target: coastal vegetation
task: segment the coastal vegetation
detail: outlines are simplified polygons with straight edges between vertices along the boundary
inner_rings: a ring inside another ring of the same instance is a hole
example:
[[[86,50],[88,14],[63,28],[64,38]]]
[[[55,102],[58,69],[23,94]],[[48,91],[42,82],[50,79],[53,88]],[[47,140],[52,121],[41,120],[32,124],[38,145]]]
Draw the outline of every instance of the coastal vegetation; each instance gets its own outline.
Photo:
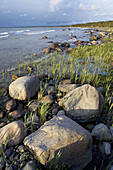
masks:
[[[103,21],[99,22],[94,22],[79,24],[72,25],[69,27],[85,27],[96,28],[94,27],[101,28],[105,28],[105,27],[109,28],[113,28],[113,21]]]

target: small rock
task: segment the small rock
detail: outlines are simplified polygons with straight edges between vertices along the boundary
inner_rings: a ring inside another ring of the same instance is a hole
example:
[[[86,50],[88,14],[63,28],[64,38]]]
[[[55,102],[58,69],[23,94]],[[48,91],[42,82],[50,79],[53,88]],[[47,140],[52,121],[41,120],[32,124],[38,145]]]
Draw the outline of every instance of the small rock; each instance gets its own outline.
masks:
[[[49,95],[46,96],[41,99],[41,103],[43,104],[48,103],[53,103],[53,96]]]
[[[47,36],[43,36],[42,39],[47,39],[48,37]]]
[[[0,90],[0,95],[2,96],[6,96],[7,94],[7,89],[3,88],[1,89]]]
[[[2,157],[4,156],[0,157],[0,170],[2,170],[4,168],[6,163],[4,157]]]
[[[33,160],[34,161],[30,161],[21,169],[24,170],[36,170],[37,168],[37,163]]]
[[[1,128],[7,124],[5,122],[1,122],[0,124],[0,128]]]
[[[12,75],[12,80],[14,81],[20,77],[17,75]]]
[[[56,115],[58,111],[58,108],[56,108],[52,110],[52,115]]]
[[[64,110],[59,110],[61,111],[58,111],[57,115],[60,116],[65,115],[65,114]]]
[[[91,130],[95,127],[94,126],[93,124],[89,124],[85,126],[90,130]]]
[[[98,42],[93,40],[94,41],[89,42],[93,45],[97,45],[98,43]]]
[[[51,48],[44,48],[43,51],[45,53],[50,53],[51,52]]]
[[[65,85],[60,85],[58,86],[58,90],[62,92],[68,93],[81,85],[77,84],[67,84]]]
[[[6,159],[10,156],[12,151],[13,151],[13,147],[10,147],[12,148],[7,149],[5,153]]]
[[[21,145],[18,147],[18,149],[20,153],[24,153],[26,150],[25,146]]]
[[[111,153],[111,144],[108,142],[103,142],[100,146],[99,148],[102,153],[106,155],[110,155]]]
[[[23,112],[18,110],[16,110],[14,111],[9,113],[9,117],[10,116],[14,119],[18,119],[22,117],[23,116]]]
[[[57,42],[53,43],[50,45],[50,48],[54,49],[59,48],[60,48],[59,43]]]
[[[70,46],[70,44],[66,42],[63,42],[61,45],[61,47],[69,48]]]
[[[0,118],[1,120],[4,116],[4,113],[2,111],[0,114]]]
[[[68,53],[72,52],[74,48],[69,47],[71,48],[66,48],[66,53]]]
[[[6,103],[6,110],[11,111],[13,111],[16,107],[16,101],[13,99],[9,101]]]
[[[111,139],[111,134],[109,128],[105,125],[101,123],[97,125],[93,128],[92,133],[91,133],[94,138],[98,140],[106,141],[110,141]]]
[[[38,104],[37,101],[33,101],[28,107],[30,110],[35,112],[38,108]]]
[[[97,90],[102,93],[103,93],[104,90],[103,87],[98,87]]]
[[[11,123],[10,123],[5,126],[1,128],[0,129],[0,155],[2,154],[2,150],[3,146],[1,146],[7,142],[7,146],[14,146],[18,144],[24,139],[25,135],[25,130],[23,122],[19,121],[15,121]]]
[[[29,152],[24,152],[20,157],[20,161],[22,162],[26,160],[26,158],[27,160],[29,156]]]
[[[54,94],[55,92],[55,87],[53,86],[48,86],[47,91],[48,95]]]
[[[61,81],[61,85],[71,84],[71,80],[69,79],[65,80],[63,80]]]

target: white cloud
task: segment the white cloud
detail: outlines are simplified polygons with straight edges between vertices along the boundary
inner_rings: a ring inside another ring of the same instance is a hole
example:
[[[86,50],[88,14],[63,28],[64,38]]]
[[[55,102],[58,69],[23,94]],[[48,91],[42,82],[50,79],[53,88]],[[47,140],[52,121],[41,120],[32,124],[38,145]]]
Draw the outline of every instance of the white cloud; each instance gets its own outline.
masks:
[[[49,2],[50,6],[50,11],[53,12],[59,10],[60,3],[64,1],[65,0],[50,0],[50,4]]]
[[[88,8],[82,3],[79,4],[79,9],[80,9],[84,10]]]
[[[20,14],[20,17],[26,17],[27,15],[25,12],[24,14]]]
[[[4,10],[3,12],[4,14],[8,14],[12,12],[9,10]]]
[[[68,13],[63,13],[63,16],[66,16],[67,14]]]
[[[113,12],[109,13],[96,13],[93,15],[98,16],[104,16],[113,15]]]

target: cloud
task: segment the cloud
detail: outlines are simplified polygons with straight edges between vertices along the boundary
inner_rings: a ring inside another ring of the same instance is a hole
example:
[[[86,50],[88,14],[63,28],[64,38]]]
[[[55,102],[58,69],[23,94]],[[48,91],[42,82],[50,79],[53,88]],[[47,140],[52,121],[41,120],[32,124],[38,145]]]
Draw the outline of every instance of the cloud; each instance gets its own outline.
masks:
[[[55,12],[55,11],[59,10],[60,3],[64,1],[65,0],[50,0],[50,4],[49,2],[50,6],[50,10],[51,12]]]
[[[26,17],[27,15],[25,12],[24,14],[20,14],[20,17]]]
[[[63,16],[66,16],[67,14],[68,13],[63,13]]]
[[[96,13],[93,15],[98,16],[104,16],[113,15],[113,12],[109,13]]]
[[[8,14],[12,12],[9,10],[4,10],[3,12],[4,14]]]

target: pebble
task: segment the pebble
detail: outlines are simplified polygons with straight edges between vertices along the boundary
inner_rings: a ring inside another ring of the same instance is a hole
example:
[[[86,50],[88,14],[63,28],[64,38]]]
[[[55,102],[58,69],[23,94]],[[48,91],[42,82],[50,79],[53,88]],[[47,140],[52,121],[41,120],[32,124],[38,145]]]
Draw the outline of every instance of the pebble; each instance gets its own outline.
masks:
[[[18,149],[20,153],[24,153],[26,150],[25,146],[21,145],[18,147]]]
[[[5,153],[6,159],[10,156],[12,151],[13,151],[13,147],[9,147],[11,148],[7,149]]]
[[[56,108],[52,110],[52,115],[56,115],[58,111],[58,108]]]
[[[27,160],[29,156],[29,152],[24,152],[20,157],[20,161],[22,162],[26,160],[26,158]]]
[[[65,114],[64,110],[59,110],[61,111],[58,111],[57,115],[59,116],[64,115],[65,115]]]
[[[106,155],[110,155],[111,153],[111,144],[108,142],[103,142],[100,146],[99,148],[102,153]]]

